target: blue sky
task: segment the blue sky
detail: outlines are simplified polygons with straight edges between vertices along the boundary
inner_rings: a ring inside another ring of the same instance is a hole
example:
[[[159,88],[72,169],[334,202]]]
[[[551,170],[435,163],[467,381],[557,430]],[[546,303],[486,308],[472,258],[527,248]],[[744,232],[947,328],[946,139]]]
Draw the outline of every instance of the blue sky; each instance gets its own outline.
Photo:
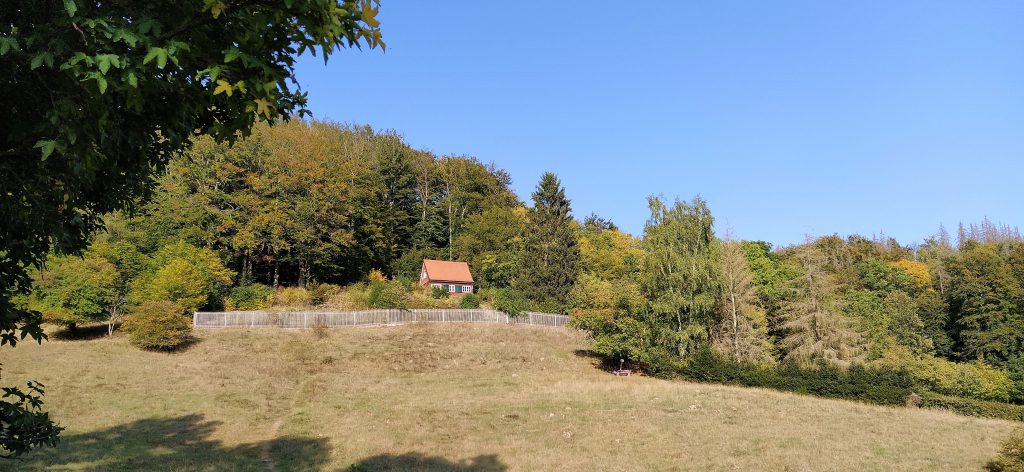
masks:
[[[984,218],[1021,225],[1024,190],[1020,177],[1024,164],[1024,1],[816,1],[614,2],[590,1],[524,2],[383,0],[381,14],[388,51],[342,51],[325,66],[320,58],[303,57],[298,72],[316,118],[397,129],[412,146],[444,154],[470,154],[511,171],[516,192],[526,201],[543,171],[554,171],[562,180],[578,217],[595,212],[639,235],[647,217],[646,196],[654,194],[687,199],[698,193],[709,201],[720,234],[729,227],[735,237],[784,244],[802,241],[805,234],[887,233],[905,243],[920,241],[944,222],[953,233],[958,222]]]

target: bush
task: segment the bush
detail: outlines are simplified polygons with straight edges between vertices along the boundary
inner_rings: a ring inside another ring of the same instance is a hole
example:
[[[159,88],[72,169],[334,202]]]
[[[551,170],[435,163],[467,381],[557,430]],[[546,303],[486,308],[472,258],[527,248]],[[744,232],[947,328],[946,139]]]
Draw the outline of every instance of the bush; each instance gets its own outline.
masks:
[[[916,383],[928,389],[941,394],[960,397],[1003,402],[1009,401],[1015,385],[1007,373],[979,361],[968,363],[956,363],[937,358],[925,358],[910,361],[907,366]]]
[[[230,310],[258,310],[270,307],[272,303],[274,295],[274,291],[271,287],[261,284],[253,283],[239,286],[232,289],[225,303],[225,309]]]
[[[115,266],[104,259],[93,256],[83,258],[76,256],[57,256],[49,259],[45,268],[34,277],[32,293],[24,299],[24,304],[28,309],[39,311],[46,322],[72,326],[82,323],[106,320],[110,317],[109,307],[118,299],[119,282],[121,275]]]
[[[1003,443],[1000,451],[997,457],[986,464],[985,469],[991,472],[1024,472],[1024,429],[1018,429],[1008,438]]]
[[[284,288],[280,288],[276,293],[274,299],[274,306],[295,307],[305,307],[310,305],[311,299],[309,292],[305,288],[299,287],[288,287]]]
[[[432,298],[437,299],[449,298],[450,294],[445,288],[436,286],[431,286],[431,294]]]
[[[144,301],[166,300],[177,303],[189,312],[204,308],[216,308],[228,292],[234,273],[224,266],[218,255],[210,249],[197,247],[183,242],[169,244],[159,249],[150,262],[150,266],[134,283],[137,294]]]
[[[1024,406],[996,402],[949,396],[927,391],[921,393],[921,407],[944,409],[965,415],[1001,419],[1013,421],[1024,421]]]
[[[369,303],[368,288],[364,283],[357,283],[344,288],[337,293],[330,296],[327,302],[332,308],[344,310],[362,310],[370,307]]]
[[[129,335],[132,344],[144,349],[170,351],[185,345],[191,341],[192,322],[185,309],[176,303],[165,301],[149,301],[136,308],[126,319],[123,328]]]
[[[372,308],[406,308],[408,305],[408,294],[405,288],[402,284],[392,281],[393,282],[374,281],[369,284],[368,304]]]
[[[480,298],[474,294],[470,293],[463,296],[459,302],[459,308],[466,309],[476,309],[480,308]]]
[[[846,369],[825,363],[810,368],[802,367],[795,363],[787,362],[777,366],[752,364],[728,359],[704,347],[694,354],[680,371],[685,377],[699,381],[733,384],[751,387],[762,387],[832,398],[839,398],[888,405],[903,405],[912,391],[913,381],[906,371],[855,365]]]
[[[500,290],[495,294],[493,303],[494,309],[501,311],[511,317],[517,317],[530,310],[530,304],[522,294],[512,289],[505,288]]]
[[[335,296],[341,293],[343,289],[337,285],[325,283],[311,285],[308,289],[309,293],[309,302],[311,305],[318,306],[327,303]]]

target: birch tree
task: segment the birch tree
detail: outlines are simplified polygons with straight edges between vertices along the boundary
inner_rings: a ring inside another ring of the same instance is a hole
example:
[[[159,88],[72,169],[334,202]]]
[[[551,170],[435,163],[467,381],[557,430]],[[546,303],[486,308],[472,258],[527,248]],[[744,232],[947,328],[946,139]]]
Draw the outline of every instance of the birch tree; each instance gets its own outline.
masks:
[[[716,311],[722,292],[722,281],[720,261],[721,250],[720,243],[713,233],[713,217],[704,200],[698,197],[689,202],[676,201],[670,208],[658,197],[649,197],[651,216],[645,226],[643,245],[646,255],[641,277],[641,286],[650,303],[652,312],[658,321],[670,326],[675,333],[671,341],[673,350],[683,359],[699,344],[707,342],[714,325]]]

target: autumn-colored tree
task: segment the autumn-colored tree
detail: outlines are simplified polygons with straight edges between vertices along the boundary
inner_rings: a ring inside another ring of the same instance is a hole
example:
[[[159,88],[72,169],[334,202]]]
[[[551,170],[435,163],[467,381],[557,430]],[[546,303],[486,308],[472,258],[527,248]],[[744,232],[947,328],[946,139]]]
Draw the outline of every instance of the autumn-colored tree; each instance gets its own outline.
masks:
[[[860,357],[862,353],[860,337],[849,320],[842,316],[837,305],[834,282],[825,268],[830,263],[828,258],[817,245],[807,245],[797,249],[795,256],[802,266],[802,274],[792,281],[790,297],[783,306],[784,329],[788,332],[782,343],[785,358],[807,365],[820,360],[840,365],[847,365]]]
[[[723,288],[718,321],[713,336],[713,347],[734,359],[759,363],[773,361],[771,343],[768,336],[766,313],[758,304],[758,298],[753,283],[753,275],[748,267],[747,261],[739,242],[727,239],[723,244],[722,259],[722,274]]]

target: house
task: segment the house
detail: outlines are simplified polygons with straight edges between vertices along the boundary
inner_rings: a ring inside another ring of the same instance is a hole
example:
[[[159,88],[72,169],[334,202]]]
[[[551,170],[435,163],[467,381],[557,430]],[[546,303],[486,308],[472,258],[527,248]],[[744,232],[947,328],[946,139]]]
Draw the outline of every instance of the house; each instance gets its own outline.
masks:
[[[420,281],[420,285],[441,288],[453,295],[461,296],[473,292],[474,282],[467,262],[433,260],[425,259],[422,265]]]

